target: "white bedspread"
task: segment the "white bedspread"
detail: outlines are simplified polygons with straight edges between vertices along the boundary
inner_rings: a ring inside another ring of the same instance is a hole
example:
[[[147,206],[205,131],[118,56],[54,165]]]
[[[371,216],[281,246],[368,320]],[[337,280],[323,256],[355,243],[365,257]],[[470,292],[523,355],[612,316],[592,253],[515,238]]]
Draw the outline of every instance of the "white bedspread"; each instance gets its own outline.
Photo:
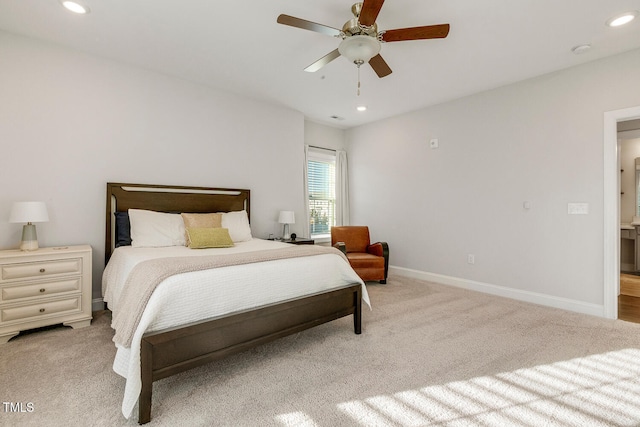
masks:
[[[130,348],[118,346],[113,368],[115,372],[126,378],[125,394],[122,405],[122,413],[128,419],[135,406],[141,389],[140,370],[140,342],[144,333],[164,329],[218,316],[336,288],[352,283],[362,283],[363,301],[370,306],[368,295],[364,283],[345,260],[338,255],[327,254],[301,258],[292,258],[252,264],[225,267],[176,275],[164,280],[157,288],[151,297],[136,331]],[[110,309],[116,308],[128,275],[137,263],[154,258],[186,256],[194,256],[255,251],[276,248],[289,247],[286,243],[256,239],[246,242],[237,243],[233,248],[193,250],[186,247],[144,248],[120,247],[115,250],[104,272],[102,285],[104,299]]]

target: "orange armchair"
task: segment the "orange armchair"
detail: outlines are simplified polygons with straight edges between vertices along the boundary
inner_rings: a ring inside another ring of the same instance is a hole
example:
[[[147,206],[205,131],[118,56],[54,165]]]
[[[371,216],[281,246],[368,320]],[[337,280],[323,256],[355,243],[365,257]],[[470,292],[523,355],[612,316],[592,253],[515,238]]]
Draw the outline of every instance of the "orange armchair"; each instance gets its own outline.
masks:
[[[387,242],[378,242],[371,245],[369,230],[367,226],[337,226],[331,228],[331,244],[345,253],[352,267],[363,281],[378,281],[384,285],[387,279],[388,269],[389,250]]]

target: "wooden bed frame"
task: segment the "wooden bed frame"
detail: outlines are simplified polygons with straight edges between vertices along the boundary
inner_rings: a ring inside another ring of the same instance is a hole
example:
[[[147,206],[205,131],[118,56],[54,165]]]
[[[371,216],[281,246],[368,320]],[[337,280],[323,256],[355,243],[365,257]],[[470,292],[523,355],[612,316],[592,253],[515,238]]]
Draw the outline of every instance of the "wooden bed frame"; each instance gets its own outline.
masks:
[[[360,284],[355,283],[337,289],[212,319],[167,330],[144,334],[141,344],[141,372],[142,388],[139,399],[139,424],[148,423],[151,418],[152,386],[155,381],[268,342],[339,318],[353,314],[354,333],[361,334],[361,308],[362,290]],[[114,248],[115,225],[114,212],[125,212],[130,208],[169,212],[207,213],[246,210],[249,215],[250,190],[137,184],[107,183],[105,262],[109,260]]]

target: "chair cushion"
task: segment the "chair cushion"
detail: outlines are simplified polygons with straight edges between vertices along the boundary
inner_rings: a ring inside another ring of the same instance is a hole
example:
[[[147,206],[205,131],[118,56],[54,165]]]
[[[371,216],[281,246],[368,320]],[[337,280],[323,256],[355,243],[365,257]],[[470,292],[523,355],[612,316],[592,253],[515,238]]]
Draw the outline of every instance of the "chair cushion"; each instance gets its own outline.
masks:
[[[352,253],[347,253],[347,257],[351,265],[354,269],[365,268],[381,268],[384,272],[384,258],[366,253],[356,252],[350,252]]]

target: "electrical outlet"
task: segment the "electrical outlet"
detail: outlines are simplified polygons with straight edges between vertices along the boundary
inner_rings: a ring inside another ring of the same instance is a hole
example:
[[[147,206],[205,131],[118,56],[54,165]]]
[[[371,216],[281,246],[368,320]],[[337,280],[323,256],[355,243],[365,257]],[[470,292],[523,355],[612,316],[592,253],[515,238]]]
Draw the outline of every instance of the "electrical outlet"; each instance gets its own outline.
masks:
[[[468,264],[475,264],[475,255],[473,254],[468,254],[467,259]]]

